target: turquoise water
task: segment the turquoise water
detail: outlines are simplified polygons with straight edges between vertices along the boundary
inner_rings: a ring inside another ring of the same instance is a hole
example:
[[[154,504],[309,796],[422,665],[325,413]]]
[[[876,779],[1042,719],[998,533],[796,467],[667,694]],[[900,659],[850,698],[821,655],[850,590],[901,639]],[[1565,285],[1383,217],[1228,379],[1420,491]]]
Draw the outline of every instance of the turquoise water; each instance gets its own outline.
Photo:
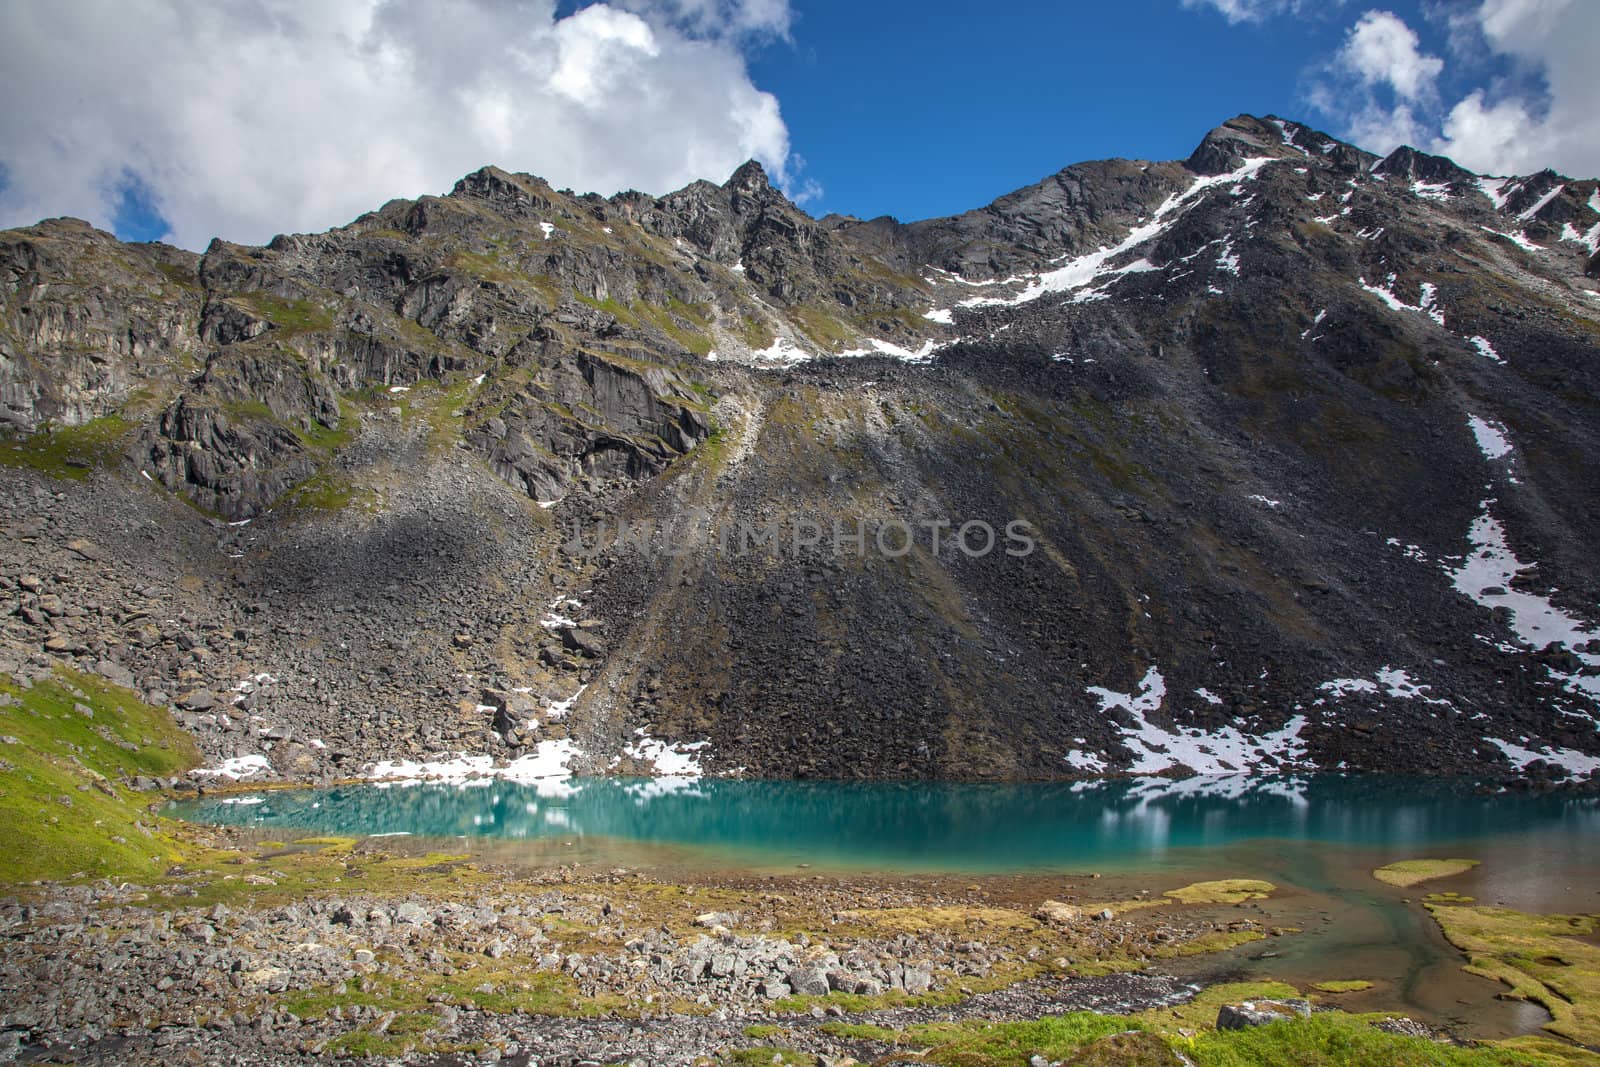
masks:
[[[463,784],[370,785],[238,795],[172,803],[171,813],[191,821],[344,836],[395,834],[524,842],[608,843],[611,857],[663,845],[709,862],[750,866],[810,865],[846,869],[1001,873],[1195,866],[1202,856],[1258,851],[1255,863],[1308,870],[1326,847],[1397,858],[1467,847],[1600,858],[1600,799],[1484,793],[1461,782],[1314,775],[1305,778],[1149,780],[1024,784],[863,783],[712,780],[580,779],[523,784],[492,779]]]

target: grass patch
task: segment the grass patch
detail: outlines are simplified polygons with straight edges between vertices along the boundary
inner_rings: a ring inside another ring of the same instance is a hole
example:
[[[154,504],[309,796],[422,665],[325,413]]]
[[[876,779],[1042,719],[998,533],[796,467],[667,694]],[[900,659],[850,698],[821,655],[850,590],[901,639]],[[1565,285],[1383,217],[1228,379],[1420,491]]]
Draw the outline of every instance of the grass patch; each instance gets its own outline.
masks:
[[[1316,983],[1312,988],[1318,992],[1330,994],[1338,994],[1363,991],[1373,987],[1373,983],[1365,980],[1330,980]]]
[[[1420,1038],[1402,1036],[1378,1030],[1359,1017],[1333,1013],[1318,1013],[1311,1017],[1240,1030],[1203,1032],[1188,1040],[1172,1042],[1197,1067],[1349,1067],[1356,1064],[1389,1067],[1492,1067],[1533,1062],[1511,1051],[1494,1047],[1460,1048]]]
[[[918,1061],[950,1067],[1008,1067],[1028,1063],[1031,1057],[1037,1055],[1051,1061],[1064,1059],[1093,1042],[1117,1033],[1139,1028],[1139,1024],[1125,1018],[1085,1012],[1017,1022],[996,1022],[973,1020],[956,1023],[935,1023],[916,1025],[906,1029],[902,1042],[917,1047],[929,1046]]]
[[[312,301],[304,299],[286,299],[262,292],[252,292],[238,297],[251,311],[270,322],[285,336],[331,329],[334,323],[333,317],[326,309]]]
[[[874,930],[902,933],[922,933],[934,930],[950,931],[983,927],[1032,932],[1042,927],[1038,921],[1017,910],[985,907],[942,906],[852,910],[841,913],[842,921],[853,926],[858,923]]]
[[[25,689],[9,678],[0,679],[0,692],[12,700],[0,712],[0,808],[0,882],[124,876],[150,877],[183,856],[183,847],[143,810],[148,799],[118,783],[124,775],[168,776],[181,773],[200,762],[192,741],[163,710],[142,703],[133,693],[87,675],[61,668],[54,679]]]
[[[1215,1023],[1218,1011],[1223,1005],[1249,1000],[1297,998],[1301,995],[1295,987],[1279,982],[1256,982],[1224,983],[1205,988],[1191,1001],[1176,1006],[1155,1008],[1133,1016],[1143,1027],[1166,1034],[1186,1034],[1212,1027]]]
[[[93,470],[113,465],[121,455],[124,440],[135,428],[134,424],[118,415],[107,415],[76,426],[43,426],[28,436],[0,435],[0,466],[28,469],[58,479],[82,480]]]
[[[794,1067],[812,1067],[818,1062],[815,1056],[790,1049],[767,1046],[724,1052],[721,1058],[724,1063],[754,1067],[771,1067],[774,1063]]]
[[[1592,940],[1600,926],[1600,915],[1535,915],[1502,908],[1435,904],[1425,904],[1450,942],[1469,956],[1468,972],[1501,981],[1510,988],[1510,995],[1539,1003],[1553,1015],[1545,1029],[1591,1047],[1600,1045],[1600,946]]]
[[[284,996],[279,1006],[302,1019],[318,1019],[337,1007],[343,1010],[358,1006],[402,1015],[421,1012],[438,1003],[499,1014],[523,1013],[543,1016],[594,1017],[630,1010],[626,998],[612,994],[586,998],[579,992],[575,980],[564,974],[532,970],[526,963],[510,959],[482,964],[464,954],[455,953],[451,962],[462,969],[448,976],[433,970],[403,975],[377,973],[367,976],[358,987],[350,982]]]
[[[1419,859],[1391,863],[1373,871],[1373,878],[1390,885],[1400,887],[1410,887],[1426,881],[1448,877],[1462,873],[1478,865],[1480,861],[1468,859]]]
[[[1269,882],[1251,879],[1227,879],[1200,882],[1165,892],[1164,896],[1185,904],[1235,904],[1253,900],[1266,899],[1277,887]]]

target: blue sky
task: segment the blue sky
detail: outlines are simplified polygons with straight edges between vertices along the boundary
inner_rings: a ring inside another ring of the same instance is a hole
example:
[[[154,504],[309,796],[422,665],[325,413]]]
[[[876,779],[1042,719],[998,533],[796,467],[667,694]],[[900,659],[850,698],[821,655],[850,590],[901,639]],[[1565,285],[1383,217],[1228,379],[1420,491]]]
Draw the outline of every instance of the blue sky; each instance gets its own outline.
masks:
[[[910,219],[967,211],[1074,162],[1111,157],[1166,159],[1185,157],[1211,127],[1240,112],[1303,115],[1309,110],[1300,87],[1304,67],[1335,48],[1344,27],[1330,18],[1233,26],[1213,11],[1180,9],[1173,0],[1072,4],[1043,0],[1008,0],[991,20],[969,0],[929,0],[917,3],[799,3],[790,42],[764,47],[751,65],[755,82],[779,97],[795,149],[824,193],[808,207],[869,217],[886,213]]]
[[[1402,142],[1450,155],[1480,172],[1523,173],[1549,165],[1581,177],[1600,172],[1600,66],[1588,55],[1600,35],[1600,0],[1129,0],[1108,3],[1020,0],[985,6],[966,0],[339,0],[224,0],[196,7],[181,0],[65,0],[0,8],[0,227],[71,213],[132,239],[160,238],[201,250],[214,234],[245,243],[338,225],[394,197],[446,192],[457,177],[487,162],[535,173],[575,190],[668,192],[699,176],[719,181],[753,155],[810,211],[916,219],[971,209],[1077,161],[1110,157],[1182,159],[1212,126],[1240,112],[1294,117],[1381,153]]]

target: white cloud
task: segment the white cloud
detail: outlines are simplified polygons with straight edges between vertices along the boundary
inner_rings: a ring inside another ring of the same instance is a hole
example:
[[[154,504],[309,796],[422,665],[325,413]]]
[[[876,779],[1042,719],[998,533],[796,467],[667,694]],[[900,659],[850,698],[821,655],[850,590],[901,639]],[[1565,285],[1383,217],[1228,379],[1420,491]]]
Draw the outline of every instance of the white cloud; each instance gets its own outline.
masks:
[[[1528,173],[1548,166],[1579,177],[1600,175],[1600,66],[1593,59],[1593,43],[1600,39],[1600,3],[1595,0],[1480,0],[1468,8],[1452,7],[1442,14],[1458,79],[1468,81],[1451,105],[1439,97],[1445,61],[1422,50],[1417,34],[1392,12],[1367,11],[1352,29],[1331,67],[1336,79],[1313,87],[1311,105],[1341,121],[1343,134],[1372,151],[1386,153],[1403,142],[1450,157],[1471,170],[1493,174]],[[1472,80],[1496,59],[1512,66],[1514,77]]]
[[[1435,83],[1444,66],[1442,58],[1419,52],[1420,40],[1415,32],[1400,18],[1391,12],[1374,10],[1364,13],[1350,31],[1338,56],[1338,62],[1366,87],[1387,84],[1402,102],[1430,98],[1435,92]]]
[[[789,172],[789,143],[776,98],[752,85],[739,45],[788,33],[788,0],[621,0],[557,18],[553,0],[160,0],[134,5],[108,0],[0,5],[0,168],[0,226],[27,224],[47,215],[75,214],[107,227],[129,182],[140,184],[172,227],[171,240],[198,249],[214,235],[259,242],[279,231],[323,229],[398,197],[447,190],[455,179],[487,162],[543,175],[556,185],[605,192],[631,187],[663,192],[700,177],[722,180],[746,157],[761,158],[780,180]]]
[[[1496,98],[1485,89],[1474,90],[1451,108],[1431,149],[1448,155],[1469,168],[1490,173],[1525,173],[1549,166],[1581,178],[1600,174],[1600,63],[1595,63],[1595,43],[1600,40],[1600,4],[1590,0],[1483,0],[1475,15],[1490,50],[1512,59],[1524,73],[1544,82],[1545,93],[1507,93]]]
[[[1236,24],[1243,22],[1261,22],[1272,16],[1287,14],[1298,14],[1304,6],[1303,0],[1181,0],[1183,8],[1194,9],[1212,8],[1224,16],[1229,23]]]

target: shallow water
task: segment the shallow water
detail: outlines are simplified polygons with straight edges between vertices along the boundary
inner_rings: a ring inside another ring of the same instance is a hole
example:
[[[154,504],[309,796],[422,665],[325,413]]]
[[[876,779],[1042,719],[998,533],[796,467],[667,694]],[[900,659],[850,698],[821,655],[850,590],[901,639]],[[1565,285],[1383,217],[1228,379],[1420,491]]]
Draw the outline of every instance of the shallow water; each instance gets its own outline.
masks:
[[[1174,962],[1163,968],[1206,978],[1277,978],[1303,986],[1322,980],[1358,978],[1377,982],[1375,989],[1336,1000],[1352,1010],[1398,1010],[1486,1038],[1529,1031],[1547,1018],[1538,1007],[1497,999],[1503,987],[1461,972],[1462,959],[1415,900],[1435,886],[1402,891],[1374,881],[1371,869],[1401,858],[1460,856],[1482,860],[1480,868],[1437,885],[1485,902],[1540,912],[1600,911],[1600,799],[1481,792],[1470,783],[1368,776],[1155,779],[1043,784],[872,783],[611,779],[392,784],[240,794],[171,804],[170,813],[197,822],[346,836],[404,834],[428,841],[463,838],[502,863],[623,865],[667,872],[775,872],[810,866],[815,872],[1027,876],[1035,894],[1085,886],[1080,877],[1093,871],[1099,900],[1216,877],[1259,877],[1282,887],[1272,900],[1271,922],[1303,931],[1214,956]]]

